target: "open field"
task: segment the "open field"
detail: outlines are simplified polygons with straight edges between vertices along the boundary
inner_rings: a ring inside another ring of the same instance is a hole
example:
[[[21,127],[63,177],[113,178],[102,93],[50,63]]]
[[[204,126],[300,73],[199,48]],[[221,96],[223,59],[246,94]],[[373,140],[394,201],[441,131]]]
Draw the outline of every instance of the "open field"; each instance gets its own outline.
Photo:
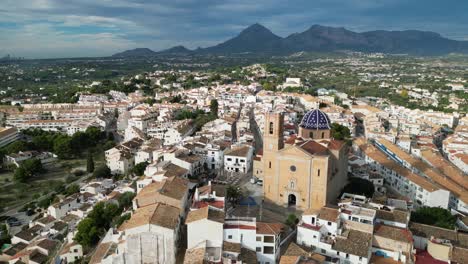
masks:
[[[55,163],[45,166],[46,170],[46,173],[34,177],[30,182],[24,183],[17,183],[13,181],[13,172],[4,172],[0,174],[0,207],[5,211],[15,207],[21,206],[35,200],[37,200],[67,183],[67,178],[71,176],[69,180],[74,179],[74,180],[79,179],[70,172],[77,169],[86,170],[86,160],[82,159],[76,159],[74,160],[60,160]]]

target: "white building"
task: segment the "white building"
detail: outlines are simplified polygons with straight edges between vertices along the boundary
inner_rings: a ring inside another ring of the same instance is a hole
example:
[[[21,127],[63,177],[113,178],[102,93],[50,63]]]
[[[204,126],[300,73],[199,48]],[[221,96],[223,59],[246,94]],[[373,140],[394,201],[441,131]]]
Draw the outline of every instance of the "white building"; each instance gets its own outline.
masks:
[[[210,248],[211,255],[209,256],[209,260],[217,263],[221,261],[223,242],[223,229],[225,216],[223,211],[209,206],[203,208],[191,211],[189,213],[186,220],[187,230],[187,248],[190,249],[198,247],[202,243],[206,248]]]
[[[0,127],[0,147],[3,147],[19,139],[19,136],[18,129],[14,127]]]
[[[256,222],[256,218],[242,217],[244,218],[239,217],[235,218],[228,218],[225,220],[224,233],[224,241],[232,243],[239,243],[243,247],[255,251],[257,255],[257,259],[259,264],[275,263],[279,262],[281,235],[284,229],[284,225],[279,223],[270,223]]]
[[[224,168],[226,171],[246,173],[249,171],[252,165],[253,157],[253,146],[243,145],[245,146],[232,146],[230,150],[226,150],[224,154]]]

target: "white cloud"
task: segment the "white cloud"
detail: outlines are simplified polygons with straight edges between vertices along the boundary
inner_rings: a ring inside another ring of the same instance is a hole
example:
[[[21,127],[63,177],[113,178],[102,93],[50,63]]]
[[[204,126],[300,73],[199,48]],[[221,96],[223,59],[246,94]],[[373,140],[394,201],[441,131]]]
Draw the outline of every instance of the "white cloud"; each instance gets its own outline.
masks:
[[[21,31],[6,29],[0,29],[0,35],[9,37],[0,39],[0,46],[4,47],[2,52],[30,58],[46,58],[59,57],[101,56],[110,55],[117,51],[120,51],[136,45],[133,41],[127,39],[122,35],[108,32],[92,34],[67,34],[64,32],[58,31],[46,24],[25,25]]]

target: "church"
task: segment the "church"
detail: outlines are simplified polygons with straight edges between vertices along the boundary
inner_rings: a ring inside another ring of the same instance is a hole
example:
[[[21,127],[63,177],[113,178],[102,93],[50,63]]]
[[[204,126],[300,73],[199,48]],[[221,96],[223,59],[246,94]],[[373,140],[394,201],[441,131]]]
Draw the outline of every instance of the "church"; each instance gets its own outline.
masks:
[[[345,142],[331,138],[331,123],[329,117],[319,109],[306,112],[299,126],[298,134],[285,141],[283,133],[284,117],[282,113],[270,112],[266,114],[263,142],[263,152],[262,161],[263,165],[264,199],[279,205],[293,207],[300,210],[313,209],[318,209],[327,204],[334,203],[347,181],[348,147]]]

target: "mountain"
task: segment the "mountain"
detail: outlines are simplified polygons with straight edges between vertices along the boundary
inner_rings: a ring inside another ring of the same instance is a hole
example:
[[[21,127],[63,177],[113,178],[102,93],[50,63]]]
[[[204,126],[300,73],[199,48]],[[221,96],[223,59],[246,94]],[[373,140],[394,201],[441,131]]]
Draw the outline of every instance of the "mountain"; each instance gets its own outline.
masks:
[[[129,50],[112,55],[112,57],[128,58],[129,57],[149,57],[157,55],[157,53],[156,52],[151,50],[152,49],[144,48],[137,48],[135,49]]]
[[[468,54],[468,41],[460,41],[448,39],[437,33],[417,30],[393,31],[378,30],[359,33],[348,30],[342,27],[330,27],[318,25],[313,25],[304,32],[292,34],[284,38],[276,35],[264,26],[257,23],[246,28],[236,36],[215,46],[190,50],[182,46],[177,46],[157,53],[147,49],[138,49],[127,51],[113,55],[119,57],[155,56],[159,54],[178,54],[182,55],[195,54],[208,54],[225,55],[246,53],[256,55],[287,55],[298,52],[326,52],[343,51],[378,52],[394,54],[427,55],[445,55],[451,53],[463,53]]]
[[[199,52],[205,53],[220,54],[245,53],[260,53],[269,52],[275,48],[281,40],[282,38],[278,36],[273,33],[268,29],[260,24],[256,23],[243,30],[239,35],[224,42],[215,46],[199,50]]]
[[[444,55],[450,53],[468,53],[468,41],[458,41],[445,38],[438,33],[423,31],[412,30],[402,31],[386,31],[382,30],[359,33],[348,30],[342,27],[330,27],[318,25],[314,25],[305,31],[300,33],[295,33],[283,38],[279,37],[263,26],[259,24],[254,24],[241,32],[239,35],[222,43],[215,46],[202,49],[204,53],[222,54],[245,53],[280,55],[290,54],[303,51],[310,52],[330,52],[346,50],[352,51],[371,52],[377,52],[397,54],[424,55]]]
[[[175,46],[171,48],[157,52],[159,54],[176,55],[188,55],[193,53],[193,51],[188,49],[185,47],[181,45],[177,46]]]

